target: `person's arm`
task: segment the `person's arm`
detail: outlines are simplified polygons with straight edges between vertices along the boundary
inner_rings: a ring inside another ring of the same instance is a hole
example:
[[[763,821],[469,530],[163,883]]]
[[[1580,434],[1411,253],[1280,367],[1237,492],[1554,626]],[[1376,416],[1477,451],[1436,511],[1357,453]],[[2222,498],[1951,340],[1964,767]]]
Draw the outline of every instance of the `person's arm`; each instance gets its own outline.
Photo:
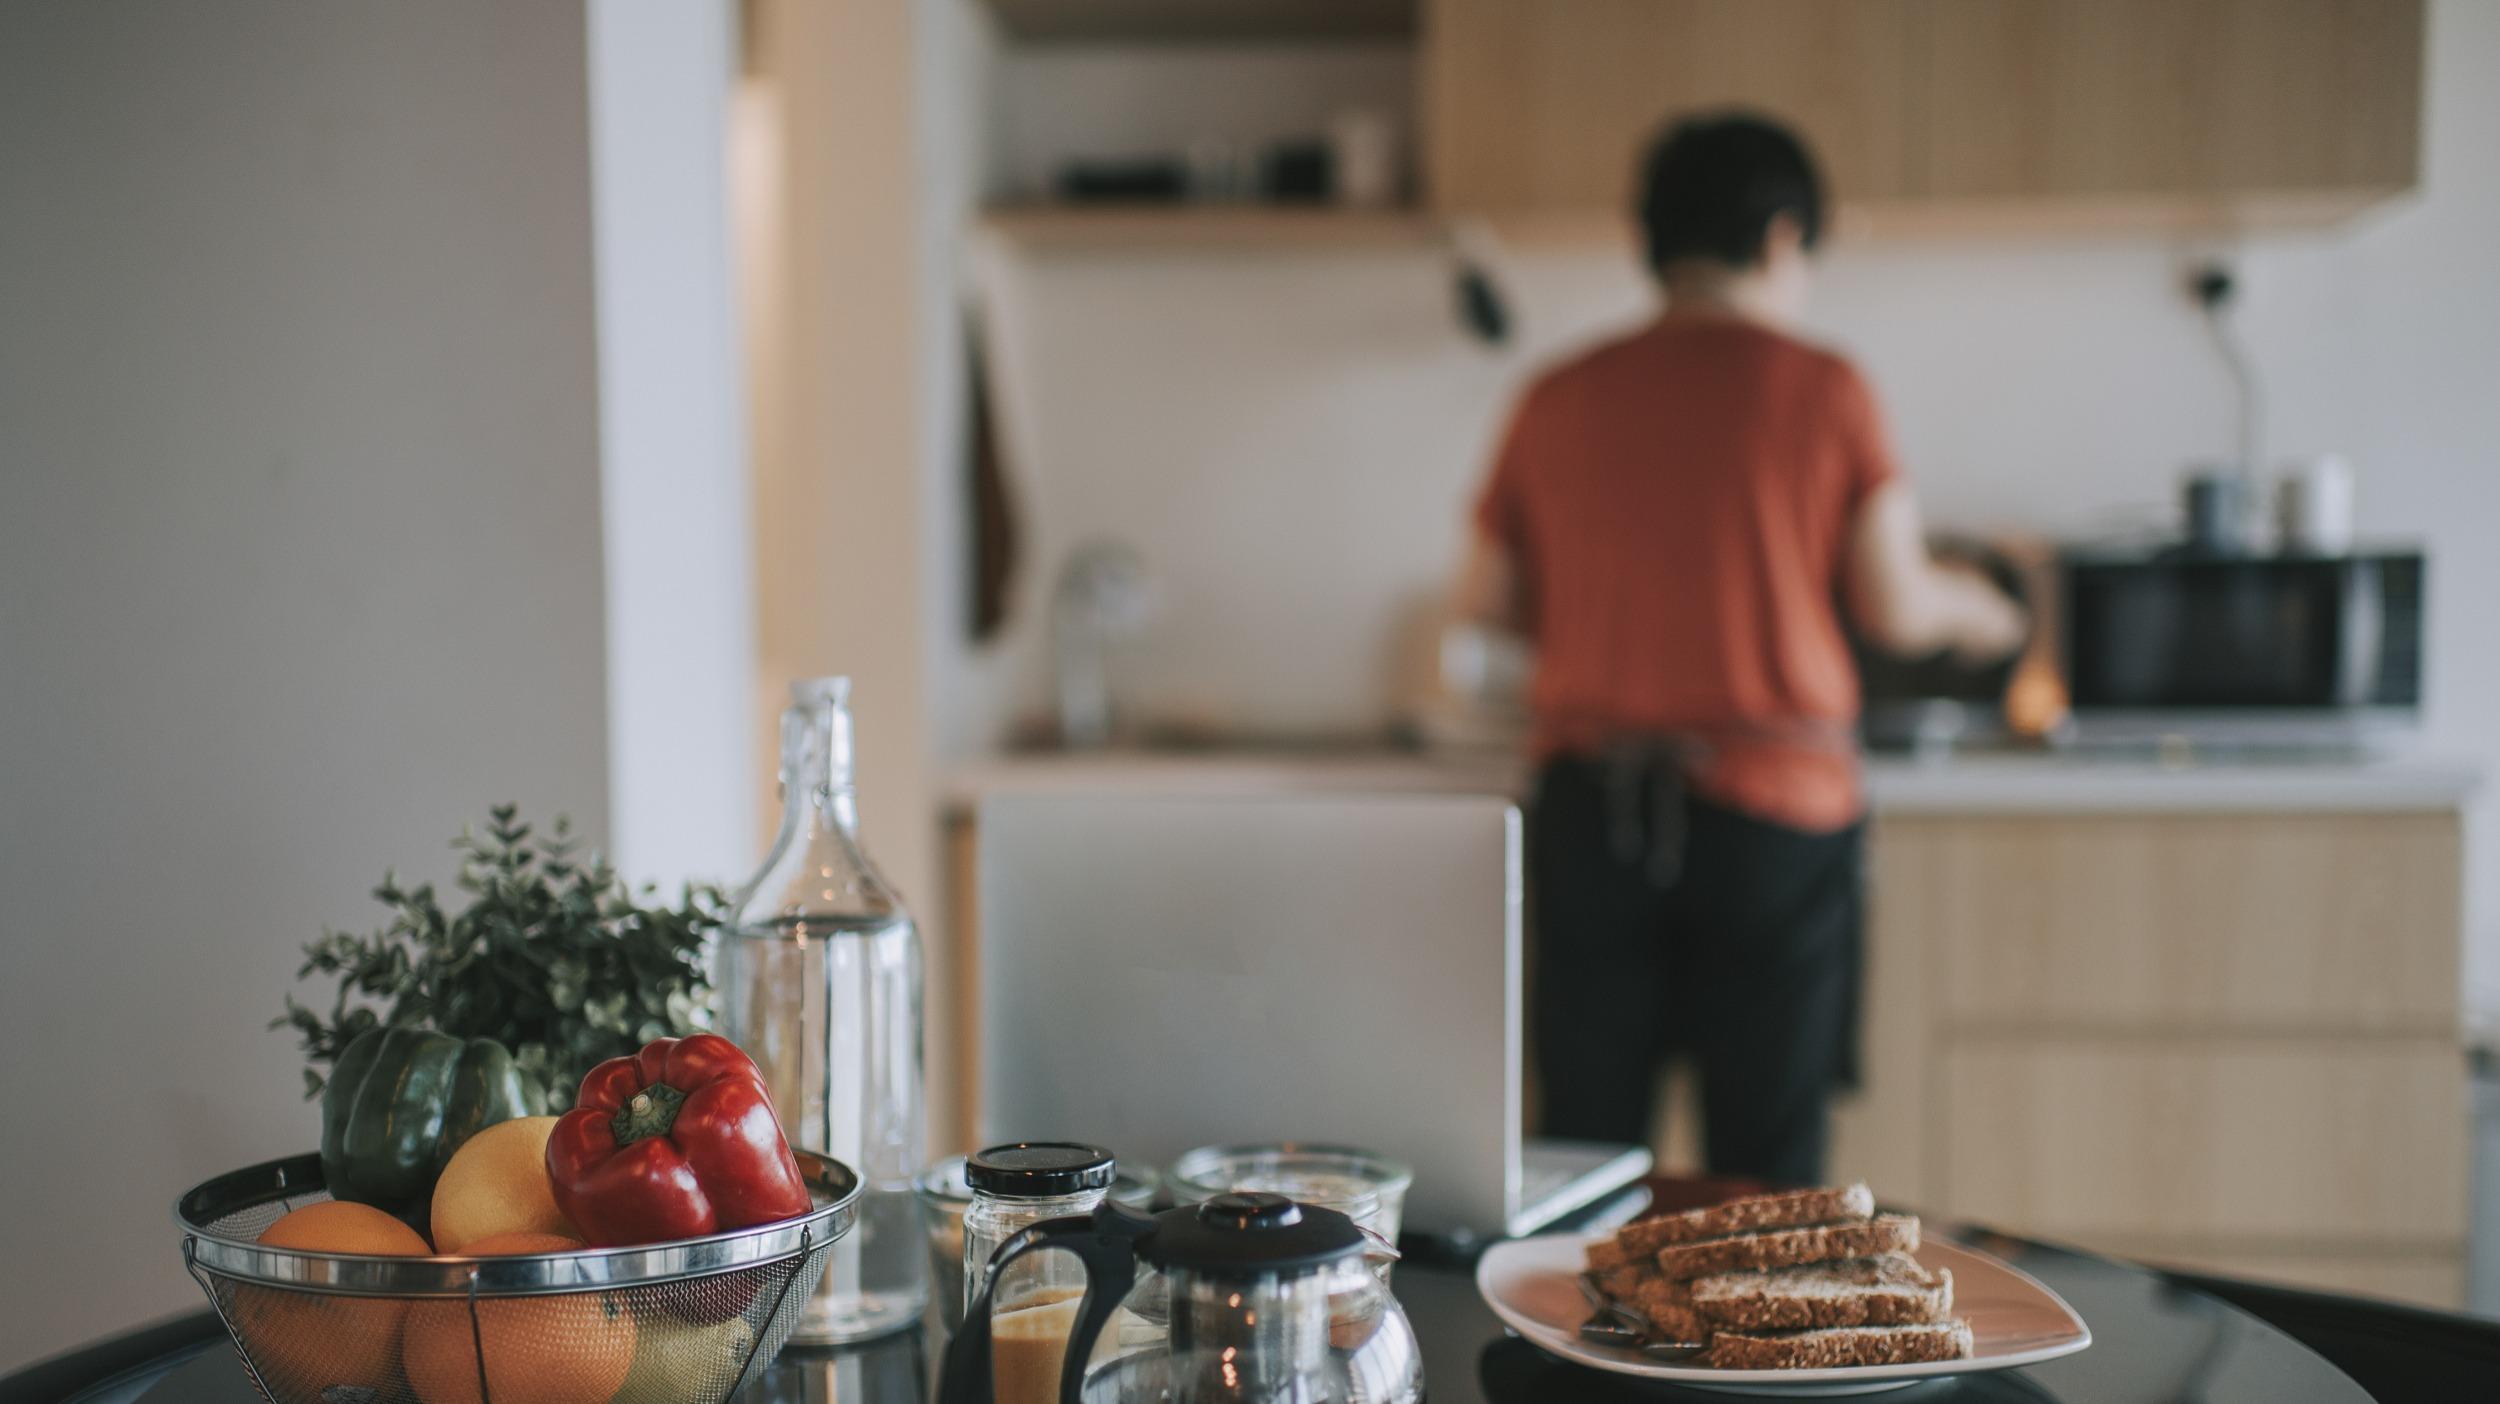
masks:
[[[1976,571],[1939,565],[1928,553],[1919,509],[1907,483],[1896,476],[1867,495],[1853,525],[1846,579],[1847,606],[1863,637],[1886,652],[1913,657],[1949,650],[1969,663],[1993,662],[2016,654],[2025,640],[2029,624],[2022,609]]]
[[[1452,600],[1453,613],[1460,619],[1510,634],[1525,636],[1530,630],[1525,595],[1517,567],[1509,550],[1488,533],[1473,532]]]
[[[1540,420],[1541,384],[1530,386],[1513,409],[1489,474],[1474,506],[1465,554],[1450,600],[1452,618],[1522,638],[1533,634],[1533,566],[1524,480]]]

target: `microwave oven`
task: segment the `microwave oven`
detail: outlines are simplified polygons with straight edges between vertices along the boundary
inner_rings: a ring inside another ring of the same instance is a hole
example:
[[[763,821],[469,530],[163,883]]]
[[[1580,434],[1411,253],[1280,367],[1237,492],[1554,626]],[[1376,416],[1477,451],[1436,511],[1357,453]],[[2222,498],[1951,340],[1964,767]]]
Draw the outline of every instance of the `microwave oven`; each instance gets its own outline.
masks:
[[[2074,720],[2081,739],[2129,742],[2178,738],[2211,744],[2301,745],[2365,743],[2419,723],[2423,667],[2425,559],[2417,550],[2334,555],[2206,555],[2175,551],[2131,556],[2068,553],[2060,570],[2060,652]]]

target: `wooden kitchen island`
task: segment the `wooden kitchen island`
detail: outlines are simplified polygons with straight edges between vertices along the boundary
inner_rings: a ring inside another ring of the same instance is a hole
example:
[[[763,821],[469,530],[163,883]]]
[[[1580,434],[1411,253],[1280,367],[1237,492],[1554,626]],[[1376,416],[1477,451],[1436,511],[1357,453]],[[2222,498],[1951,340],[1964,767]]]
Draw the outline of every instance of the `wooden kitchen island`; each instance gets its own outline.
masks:
[[[2468,1091],[2461,1012],[2461,809],[2476,780],[2471,768],[2427,760],[2186,766],[2036,756],[1870,763],[1869,936],[1861,1089],[1839,1103],[1831,1174],[1873,1182],[1894,1200],[2123,1257],[2451,1307],[2464,1301],[2468,1212]],[[954,956],[970,955],[978,799],[1021,786],[1258,794],[1405,789],[1517,794],[1525,776],[1515,762],[1352,756],[1298,758],[1133,755],[1002,760],[960,774],[949,821]],[[1670,1117],[1662,1164],[1697,1163],[1693,1116]]]

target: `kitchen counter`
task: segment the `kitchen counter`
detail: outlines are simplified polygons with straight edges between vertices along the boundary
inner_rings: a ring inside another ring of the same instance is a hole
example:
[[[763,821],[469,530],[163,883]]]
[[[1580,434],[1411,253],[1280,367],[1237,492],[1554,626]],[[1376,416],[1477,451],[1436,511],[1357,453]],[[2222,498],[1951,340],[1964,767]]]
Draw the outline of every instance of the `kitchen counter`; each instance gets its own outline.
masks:
[[[1508,753],[1425,754],[1384,749],[1315,752],[1106,750],[1098,752],[1024,753],[987,757],[964,765],[950,774],[943,798],[949,810],[969,810],[990,794],[1068,788],[1119,792],[1263,795],[1337,791],[1516,795],[1524,791],[1529,774],[1524,763]]]
[[[1870,805],[1878,814],[1963,813],[2252,812],[2278,813],[2290,811],[2387,812],[2455,809],[2479,784],[2479,772],[2470,762],[2427,756],[2301,760],[2240,760],[2172,765],[2148,758],[2059,754],[1996,754],[1928,761],[1891,757],[1872,759],[1866,768]]]
[[[2469,763],[2431,755],[2305,760],[2238,760],[2172,765],[2137,756],[1986,753],[1930,760],[1878,755],[1865,768],[1871,808],[1879,815],[2026,813],[2397,812],[2456,809],[2479,784],[2479,772]],[[944,793],[948,809],[967,812],[989,794],[1051,787],[1255,795],[1338,791],[1522,794],[1529,778],[1525,762],[1504,752],[1426,754],[1385,750],[1328,752],[1165,752],[1037,753],[984,758],[955,770]]]
[[[1907,1202],[1948,1203],[1978,1219],[2131,1258],[2450,1307],[2465,1299],[2466,1062],[2458,1007],[2464,803],[2478,783],[2473,766],[2426,754],[2370,759],[2236,757],[2172,766],[2142,755],[2005,753],[1871,760],[1861,1088],[1835,1109],[1831,1166]],[[1013,791],[1264,796],[1365,792],[1519,795],[1529,777],[1514,754],[1432,755],[1352,749],[1007,756],[964,767],[952,778],[948,838],[958,970],[978,970],[979,800]],[[1671,1132],[1664,1163],[1692,1163],[1696,1150]]]

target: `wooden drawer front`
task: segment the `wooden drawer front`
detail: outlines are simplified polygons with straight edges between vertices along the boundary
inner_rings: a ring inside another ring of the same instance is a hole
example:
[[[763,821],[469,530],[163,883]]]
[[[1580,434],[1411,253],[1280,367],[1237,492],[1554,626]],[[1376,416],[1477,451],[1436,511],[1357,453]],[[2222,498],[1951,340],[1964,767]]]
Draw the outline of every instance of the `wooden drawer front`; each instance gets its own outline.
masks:
[[[2443,1033],[2456,1025],[2460,942],[2458,825],[2452,814],[2302,815],[2142,815],[1884,820],[1877,831],[1887,882],[1909,884],[1925,921],[1948,1019],[1959,1024],[2164,1029]],[[1872,895],[1879,908],[1896,895],[1881,886]]]
[[[2263,1238],[2312,1251],[2354,1246],[2447,1249],[2465,1234],[2467,1099],[2462,1053],[2452,1046],[2406,1040],[2147,1041],[2129,1045],[1977,1039],[1957,1043],[1946,1052],[1932,1183],[1945,1186],[1939,1204],[1978,1223],[2079,1241],[2123,1235],[2221,1239]]]
[[[2465,1301],[2466,1271],[2463,1251],[2350,1251],[2324,1253],[2274,1249],[2263,1245],[2217,1248],[2185,1242],[2121,1238],[2098,1241],[2068,1240],[2076,1246],[2117,1258],[2225,1277],[2380,1298],[2447,1310],[2459,1309]]]

